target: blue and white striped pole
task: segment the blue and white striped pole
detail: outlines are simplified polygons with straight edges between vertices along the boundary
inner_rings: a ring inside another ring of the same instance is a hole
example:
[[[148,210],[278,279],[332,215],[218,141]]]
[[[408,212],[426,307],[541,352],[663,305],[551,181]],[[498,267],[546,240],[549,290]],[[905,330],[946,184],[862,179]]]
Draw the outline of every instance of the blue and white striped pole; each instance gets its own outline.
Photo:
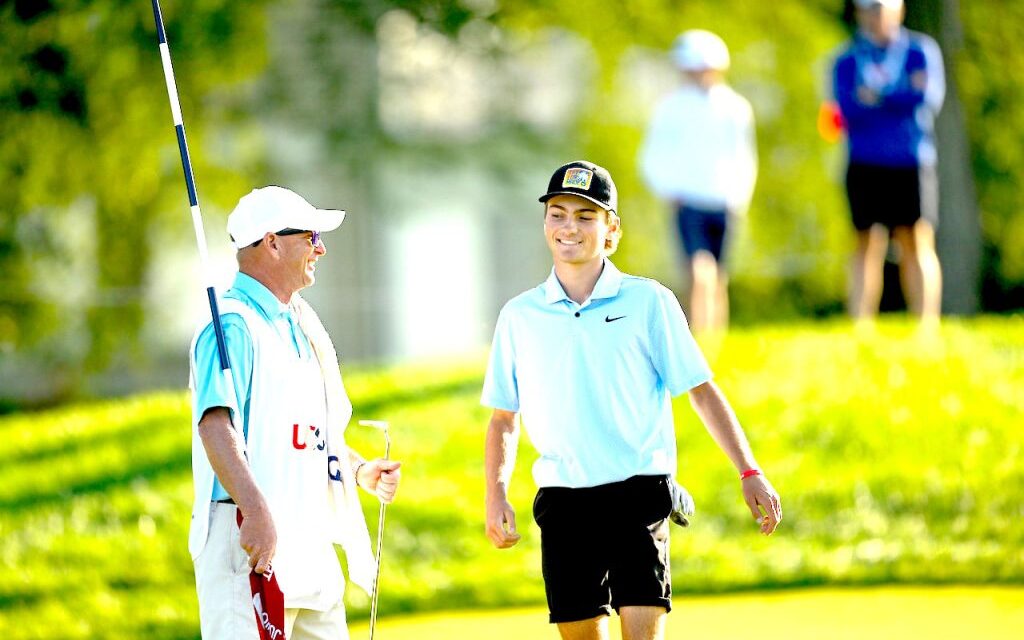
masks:
[[[207,282],[207,292],[212,322],[214,327],[220,364],[227,386],[236,393],[236,405],[241,411],[242,405],[238,400],[231,370],[211,272],[208,265],[208,254],[200,207],[198,200],[176,85],[160,7],[159,0],[151,0],[157,31],[161,58],[184,174],[193,224],[197,243],[202,271]],[[275,574],[257,575],[253,569],[250,573],[250,585],[253,594],[254,616],[260,640],[286,640],[284,632],[284,598]],[[239,527],[243,524],[240,510],[236,515]]]
[[[213,280],[208,264],[208,255],[204,229],[185,132],[178,94],[165,32],[159,0],[152,0],[152,5],[159,43],[159,47],[177,141],[179,148],[200,260],[200,266],[207,283],[206,291],[215,332],[220,364],[231,390],[235,388],[233,382]]]

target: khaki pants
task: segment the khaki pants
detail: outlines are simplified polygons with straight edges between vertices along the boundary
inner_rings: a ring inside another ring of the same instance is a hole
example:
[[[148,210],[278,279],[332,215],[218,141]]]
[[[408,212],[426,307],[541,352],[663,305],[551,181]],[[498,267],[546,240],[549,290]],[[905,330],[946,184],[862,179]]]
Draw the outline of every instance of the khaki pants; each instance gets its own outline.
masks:
[[[202,637],[208,640],[259,640],[249,581],[248,556],[239,544],[239,531],[236,521],[236,506],[227,504],[211,503],[210,527],[206,545],[194,563],[199,604]],[[332,609],[325,611],[290,608],[285,609],[285,634],[288,640],[349,640],[343,603],[339,601]]]

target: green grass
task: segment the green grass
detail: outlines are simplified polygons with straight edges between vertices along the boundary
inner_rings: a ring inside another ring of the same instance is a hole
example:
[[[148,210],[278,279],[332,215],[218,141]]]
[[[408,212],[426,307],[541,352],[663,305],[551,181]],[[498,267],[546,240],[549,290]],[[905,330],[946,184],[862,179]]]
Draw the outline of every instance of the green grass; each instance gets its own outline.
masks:
[[[696,638],[756,638],[760,640],[903,640],[921,638],[932,640],[995,639],[1013,635],[1007,630],[1024,628],[1024,589],[1000,587],[883,587],[875,588],[837,589],[833,588],[705,597],[677,597],[666,624],[666,640],[692,640]],[[523,638],[558,638],[557,632],[547,623],[547,611],[543,606],[495,611],[462,611],[379,618],[376,634],[389,640],[444,640],[485,637],[489,640],[519,640]],[[367,637],[367,623],[355,623],[350,631],[353,638]],[[621,640],[618,618],[609,619],[610,640]]]
[[[676,403],[681,478],[695,496],[699,513],[689,530],[673,529],[672,554],[675,592],[689,594],[826,585],[1024,583],[1024,391],[1024,319],[1017,317],[947,322],[937,339],[918,336],[911,325],[885,323],[872,335],[855,334],[846,322],[740,330],[706,347],[719,383],[736,408],[761,462],[783,497],[784,523],[772,539],[761,538],[740,499],[734,472],[681,398]],[[191,564],[186,548],[191,489],[188,403],[184,393],[163,393],[0,418],[0,627],[20,638],[194,638],[198,636]],[[391,421],[394,457],[406,462],[400,498],[388,513],[380,614],[452,609],[533,605],[543,602],[537,530],[530,521],[532,449],[523,442],[511,493],[525,538],[514,550],[495,551],[483,536],[483,438],[489,412],[477,405],[483,358],[345,372],[358,417]],[[352,426],[348,440],[365,453],[382,450],[379,432]],[[350,619],[365,618],[367,598],[349,590]],[[369,523],[373,528],[377,510],[366,500]]]

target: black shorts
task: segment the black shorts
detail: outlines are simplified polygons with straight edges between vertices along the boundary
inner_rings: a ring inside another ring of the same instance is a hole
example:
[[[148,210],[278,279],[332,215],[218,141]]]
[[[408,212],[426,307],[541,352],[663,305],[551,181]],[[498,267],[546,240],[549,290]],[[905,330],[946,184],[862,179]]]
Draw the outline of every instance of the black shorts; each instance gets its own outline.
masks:
[[[539,490],[534,502],[534,517],[541,530],[542,568],[551,623],[579,621],[607,614],[624,606],[659,606],[671,611],[671,583],[669,561],[669,517],[672,503],[668,476],[635,476],[624,481],[588,488],[545,487]]]
[[[676,222],[686,256],[691,257],[698,251],[706,251],[712,254],[717,262],[721,263],[725,245],[728,222],[728,217],[726,209],[704,209],[683,205],[676,210]]]
[[[902,226],[913,226],[919,219],[924,219],[934,227],[938,222],[938,182],[935,168],[930,166],[903,168],[850,163],[846,177],[846,186],[853,225],[859,231],[865,231],[877,223],[890,229]]]

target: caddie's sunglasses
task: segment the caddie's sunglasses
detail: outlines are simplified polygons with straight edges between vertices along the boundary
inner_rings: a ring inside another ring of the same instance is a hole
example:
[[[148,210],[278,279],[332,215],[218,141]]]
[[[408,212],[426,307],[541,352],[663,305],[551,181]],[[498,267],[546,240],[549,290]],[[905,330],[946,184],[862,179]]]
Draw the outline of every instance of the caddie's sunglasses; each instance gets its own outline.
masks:
[[[313,231],[289,228],[285,228],[275,233],[275,235],[282,236],[295,235],[311,233],[311,237],[309,238],[311,246],[315,247],[319,245],[321,241],[321,231]],[[254,242],[251,246],[256,247],[263,241],[261,240]]]

